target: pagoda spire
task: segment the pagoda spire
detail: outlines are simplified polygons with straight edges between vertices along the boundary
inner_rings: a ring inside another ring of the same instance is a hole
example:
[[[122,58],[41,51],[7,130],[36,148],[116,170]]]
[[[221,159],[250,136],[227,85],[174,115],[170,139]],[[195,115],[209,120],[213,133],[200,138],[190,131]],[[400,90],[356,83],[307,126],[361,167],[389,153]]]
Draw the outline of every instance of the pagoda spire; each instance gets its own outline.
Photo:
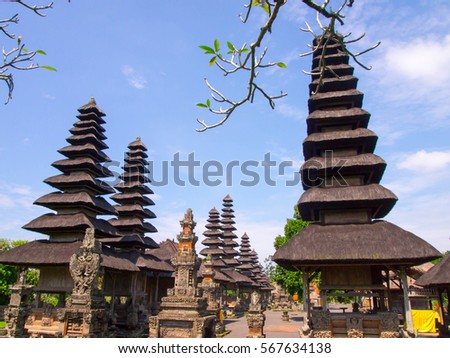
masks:
[[[223,200],[223,205],[221,217],[221,221],[222,239],[223,240],[222,247],[225,254],[221,257],[228,267],[235,267],[239,265],[239,261],[235,257],[240,253],[234,248],[240,245],[234,240],[238,236],[233,232],[237,229],[233,226],[235,223],[234,218],[233,201],[229,194]]]
[[[58,190],[58,191],[45,195],[36,200],[34,204],[46,207],[57,212],[42,215],[23,226],[23,228],[51,236],[50,239],[67,241],[82,240],[87,228],[94,228],[96,237],[109,237],[118,235],[116,229],[104,220],[98,219],[96,215],[117,215],[116,210],[101,196],[115,192],[108,184],[98,178],[111,177],[112,173],[102,164],[111,160],[102,152],[109,147],[102,141],[106,138],[104,134],[105,130],[101,125],[106,123],[103,118],[105,114],[97,105],[92,97],[88,103],[78,109],[78,120],[69,132],[73,135],[66,139],[69,145],[57,151],[66,157],[66,159],[56,161],[52,165],[63,173],[47,178],[44,182]]]
[[[238,260],[240,264],[237,268],[240,272],[249,277],[253,279],[254,275],[252,271],[254,267],[253,264],[254,258],[252,255],[252,250],[250,246],[250,240],[246,232],[241,238],[240,250],[240,256]]]
[[[223,262],[221,258],[224,254],[224,251],[221,247],[223,244],[222,236],[220,215],[219,211],[214,208],[209,211],[209,216],[207,220],[206,229],[208,229],[202,233],[206,238],[201,242],[206,248],[202,249],[200,252],[201,255],[206,256],[210,255],[212,267],[217,270],[228,266]]]
[[[144,207],[154,205],[154,202],[145,195],[154,193],[146,184],[151,182],[147,176],[148,173],[147,148],[138,136],[135,141],[131,142],[126,153],[125,163],[123,167],[124,173],[119,176],[123,181],[114,187],[120,192],[110,198],[119,204],[114,206],[118,213],[118,218],[109,220],[110,224],[114,226],[123,236],[118,240],[113,239],[107,242],[113,246],[128,247],[140,247],[144,249],[150,249],[160,247],[149,237],[145,236],[146,233],[152,233],[157,232],[156,228],[144,220],[156,218],[156,215],[150,210]]]
[[[293,270],[313,266],[331,265],[333,263],[360,264],[369,266],[373,264],[407,262],[411,264],[419,264],[433,259],[439,253],[433,247],[417,236],[381,219],[389,213],[397,201],[397,197],[389,190],[380,184],[386,165],[385,161],[374,153],[378,136],[367,128],[371,114],[362,109],[363,93],[356,89],[358,79],[353,76],[354,68],[348,64],[349,57],[336,40],[327,41],[326,50],[321,45],[314,51],[312,65],[312,80],[309,88],[310,96],[308,101],[307,136],[303,143],[303,152],[305,161],[300,170],[304,191],[297,204],[302,220],[315,222],[292,238],[274,254],[273,260],[284,267]],[[319,87],[320,66],[326,66],[325,75]],[[312,45],[317,46],[317,38]]]

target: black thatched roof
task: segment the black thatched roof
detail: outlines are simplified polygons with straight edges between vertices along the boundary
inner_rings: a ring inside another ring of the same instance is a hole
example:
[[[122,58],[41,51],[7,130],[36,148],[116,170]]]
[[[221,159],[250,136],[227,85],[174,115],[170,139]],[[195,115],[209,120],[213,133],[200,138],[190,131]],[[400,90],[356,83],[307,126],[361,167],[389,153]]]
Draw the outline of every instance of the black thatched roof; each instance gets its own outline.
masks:
[[[71,172],[66,174],[61,174],[47,178],[43,182],[53,187],[62,191],[75,188],[84,189],[88,189],[91,193],[95,193],[95,195],[100,195],[111,194],[115,192],[109,185],[102,181],[98,179],[94,178],[86,172]]]
[[[58,215],[50,213],[49,214],[45,214],[31,221],[22,227],[25,229],[38,232],[49,235],[53,233],[80,233],[84,234],[87,228],[95,228],[95,236],[99,238],[104,237],[118,236],[117,230],[105,220],[93,218],[88,216],[84,213]]]
[[[76,158],[74,159],[65,159],[56,161],[51,165],[54,167],[65,173],[70,172],[83,170],[93,175],[98,178],[105,177],[109,177],[114,175],[109,169],[98,164],[91,158]]]
[[[89,101],[86,105],[81,106],[78,110],[81,114],[86,114],[92,112],[93,112],[99,116],[100,117],[105,116],[105,115],[104,111],[99,108],[96,103],[95,99],[92,96]]]
[[[447,255],[443,260],[438,263],[424,274],[417,280],[416,279],[415,284],[425,287],[450,287],[450,255]]]
[[[311,113],[318,109],[325,108],[333,107],[335,105],[339,105],[341,106],[347,103],[349,104],[347,108],[356,107],[362,107],[363,93],[357,90],[353,89],[351,90],[331,92],[319,92],[309,98],[308,103],[309,113]]]
[[[159,243],[159,248],[150,250],[147,250],[148,253],[164,261],[169,261],[175,256],[177,251],[178,251],[178,244],[177,244],[172,240],[168,239],[164,241]]]
[[[81,241],[67,242],[57,242],[46,240],[36,240],[4,252],[0,254],[0,263],[7,264],[32,267],[69,265],[71,256],[78,251],[82,243]],[[173,272],[173,267],[169,264],[161,260],[154,256],[147,254],[142,254],[136,251],[130,252],[118,252],[104,247],[102,251],[102,266],[114,270],[133,271],[148,270]]]
[[[363,184],[379,183],[386,167],[386,162],[379,156],[369,153],[359,155],[338,157],[334,156],[326,158],[324,157],[312,157],[303,164],[300,170],[302,177],[303,188],[306,190],[311,187],[319,185],[322,179],[326,177],[330,178],[334,176],[350,176],[354,175],[363,177]]]
[[[117,215],[117,212],[112,205],[107,202],[104,198],[92,196],[86,192],[68,193],[54,192],[43,196],[36,200],[34,204],[46,207],[55,210],[62,208],[78,208],[83,207],[99,214],[113,215]]]
[[[81,246],[81,241],[65,242],[57,242],[46,240],[36,240],[4,252],[0,254],[0,263],[21,266],[27,266],[32,267],[41,266],[68,265],[70,258]]]
[[[159,246],[152,238],[141,235],[133,234],[129,234],[131,235],[126,235],[118,237],[110,238],[98,239],[103,243],[111,246],[118,247],[122,247],[135,246],[143,248],[152,249],[159,248]]]
[[[254,283],[249,277],[245,276],[237,271],[233,269],[229,270],[227,269],[221,271],[224,275],[228,276],[231,280],[233,282],[243,285],[253,285]]]
[[[348,149],[357,149],[359,153],[373,153],[378,138],[374,132],[365,128],[359,128],[352,130],[346,130],[331,132],[324,132],[314,133],[305,138],[303,145],[303,152],[305,160],[307,160],[314,156],[320,156],[321,151],[327,150]]]
[[[295,270],[295,267],[308,266],[318,266],[352,264],[406,264],[411,266],[427,262],[441,255],[435,248],[419,237],[391,223],[384,221],[376,221],[364,224],[327,225],[312,224],[290,239],[284,246],[277,250],[273,258],[276,263],[290,270]]]
[[[305,220],[310,221],[318,221],[320,210],[329,209],[327,210],[348,209],[359,209],[364,208],[371,209],[373,218],[381,218],[388,214],[398,199],[391,191],[378,184],[367,185],[325,188],[311,188],[302,194],[298,202],[298,206],[301,217]]]
[[[307,118],[307,134],[309,135],[316,132],[320,132],[323,127],[337,126],[343,123],[351,124],[353,129],[360,128],[367,128],[368,122],[370,118],[370,113],[360,108],[355,107],[348,109],[343,109],[338,111],[332,110],[317,110],[311,113]]]

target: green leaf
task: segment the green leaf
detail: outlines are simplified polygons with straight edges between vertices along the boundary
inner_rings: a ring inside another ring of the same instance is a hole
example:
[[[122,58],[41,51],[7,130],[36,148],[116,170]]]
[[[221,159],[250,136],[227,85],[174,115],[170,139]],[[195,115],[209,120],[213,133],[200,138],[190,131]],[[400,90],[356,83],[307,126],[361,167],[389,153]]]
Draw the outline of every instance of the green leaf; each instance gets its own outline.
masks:
[[[205,54],[213,54],[215,53],[213,49],[211,47],[203,45],[199,46],[199,48],[203,49],[205,52]]]
[[[278,67],[283,68],[287,68],[287,65],[286,64],[282,62],[278,62],[277,65]]]
[[[209,108],[211,105],[210,99],[207,99],[206,102],[207,107]]]
[[[203,108],[208,108],[208,106],[206,104],[202,103],[197,103],[196,106]]]
[[[23,46],[22,51],[26,52],[30,52],[25,48]]]
[[[214,58],[213,56],[209,62],[209,65],[212,66],[216,63],[216,61],[217,57],[215,55]]]
[[[231,42],[228,41],[227,44],[228,48],[232,51],[235,51],[236,50],[234,46]]]
[[[262,4],[262,7],[265,12],[270,13],[269,7],[267,3],[263,3],[265,4]]]
[[[251,5],[252,6],[259,6],[260,4],[259,0],[254,0]]]
[[[49,66],[39,66],[39,67],[47,70],[54,71],[56,72],[57,70],[56,68]]]
[[[218,40],[216,39],[214,42],[215,53],[216,51],[217,53],[220,49],[220,45]]]
[[[248,48],[244,48],[240,50],[239,51],[239,52],[244,53],[248,52],[250,50]]]
[[[46,55],[47,55],[45,51],[41,50],[37,50],[35,51],[37,54]]]

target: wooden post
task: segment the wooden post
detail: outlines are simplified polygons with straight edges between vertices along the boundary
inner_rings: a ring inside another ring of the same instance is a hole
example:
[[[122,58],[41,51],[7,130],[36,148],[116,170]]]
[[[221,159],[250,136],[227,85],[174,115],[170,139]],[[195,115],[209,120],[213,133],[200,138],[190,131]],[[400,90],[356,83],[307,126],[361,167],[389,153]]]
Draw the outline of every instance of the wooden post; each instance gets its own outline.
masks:
[[[302,271],[302,275],[303,295],[303,309],[306,314],[306,321],[308,322],[310,321],[309,292],[309,277],[308,273],[305,268]]]
[[[414,333],[414,329],[411,308],[410,301],[408,295],[408,287],[407,276],[405,271],[405,267],[401,267],[400,272],[400,276],[403,293],[404,312],[404,316],[406,325],[406,329],[408,333],[412,334]]]
[[[448,333],[448,329],[445,320],[444,312],[444,308],[443,299],[444,289],[438,289],[438,295],[439,313],[440,317],[442,326],[445,333]]]
[[[154,302],[156,306],[158,303],[158,299],[159,283],[159,272],[156,272],[156,280],[155,289]]]
[[[388,300],[388,311],[391,311],[392,309],[392,299],[390,281],[390,272],[388,268],[386,271],[385,269],[386,277],[387,290]]]

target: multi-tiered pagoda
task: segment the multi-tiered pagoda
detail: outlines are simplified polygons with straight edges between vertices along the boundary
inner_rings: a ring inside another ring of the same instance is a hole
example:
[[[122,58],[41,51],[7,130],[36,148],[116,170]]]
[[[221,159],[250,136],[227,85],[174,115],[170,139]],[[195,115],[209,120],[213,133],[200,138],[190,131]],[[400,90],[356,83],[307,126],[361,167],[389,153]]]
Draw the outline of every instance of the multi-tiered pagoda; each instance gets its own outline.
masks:
[[[398,199],[391,191],[379,184],[386,166],[385,161],[373,153],[377,140],[376,134],[367,128],[370,114],[362,108],[363,94],[356,89],[357,78],[353,76],[353,67],[348,64],[349,56],[342,52],[342,46],[331,40],[325,50],[321,44],[314,52],[312,78],[308,104],[307,131],[308,135],[302,144],[305,162],[300,170],[305,191],[298,201],[298,208],[302,219],[314,222],[290,240],[276,252],[273,258],[278,264],[290,270],[301,270],[303,275],[305,309],[309,317],[309,328],[313,328],[313,335],[327,337],[332,335],[367,336],[371,335],[388,337],[397,335],[398,322],[396,314],[390,312],[391,306],[389,291],[389,271],[394,269],[402,278],[404,291],[405,315],[408,330],[412,330],[412,320],[408,298],[405,268],[426,262],[441,255],[437,250],[420,238],[382,219],[388,214]],[[372,297],[372,312],[379,312],[370,316],[358,312],[343,314],[330,314],[326,306],[326,297],[335,293],[335,289],[347,290],[346,296]],[[321,293],[323,300],[323,311],[315,310],[311,312],[308,303],[309,288],[308,281],[317,271],[321,272]],[[318,87],[321,64],[327,66],[322,86]]]
[[[220,213],[214,208],[209,211],[209,216],[207,220],[208,223],[205,226],[207,230],[202,233],[206,237],[201,243],[206,247],[200,251],[200,254],[206,257],[206,256],[211,255],[212,265],[215,270],[219,270],[223,268],[228,267],[221,258],[224,254],[224,250],[220,247],[223,245],[220,218]]]
[[[139,137],[129,144],[125,159],[124,172],[120,177],[122,181],[114,187],[120,192],[110,197],[117,203],[114,207],[118,214],[118,218],[108,220],[119,232],[122,236],[118,239],[107,240],[110,245],[118,247],[134,247],[144,249],[153,249],[159,247],[152,239],[144,234],[157,232],[156,228],[145,220],[157,217],[153,212],[145,207],[154,205],[154,203],[147,195],[154,193],[146,184],[151,182],[146,174],[149,174],[146,147]]]
[[[223,206],[222,210],[221,219],[222,227],[221,225],[222,235],[222,245],[224,254],[222,258],[223,260],[229,268],[233,268],[239,265],[239,261],[235,258],[240,253],[234,248],[240,246],[235,240],[238,236],[233,232],[237,229],[234,226],[235,222],[234,219],[233,200],[228,194],[223,200]]]
[[[251,251],[252,251],[250,244],[250,240],[246,232],[241,238],[240,250],[240,256],[238,260],[240,264],[237,268],[241,273],[253,279],[255,276],[252,270],[254,268],[253,263],[253,259]]]
[[[72,136],[66,139],[69,145],[57,151],[67,158],[53,163],[54,167],[60,170],[62,174],[48,178],[44,182],[59,190],[36,199],[35,204],[54,210],[56,214],[51,213],[43,215],[33,220],[23,227],[26,229],[48,235],[51,241],[63,241],[70,242],[82,240],[87,228],[94,228],[96,237],[109,237],[117,234],[117,230],[105,220],[97,219],[97,215],[117,215],[116,211],[101,195],[114,193],[113,189],[106,183],[98,179],[112,176],[111,172],[101,164],[111,160],[102,152],[109,147],[102,141],[107,138],[104,135],[105,129],[101,126],[106,123],[103,118],[105,114],[96,104],[92,97],[88,104],[79,108],[77,118],[79,119],[70,130]]]
[[[153,213],[143,207],[153,203],[144,195],[152,192],[146,186],[143,177],[145,162],[145,147],[139,140],[130,144],[123,180],[117,187],[122,192],[113,196],[119,205],[113,207],[101,196],[116,193],[109,185],[99,179],[113,176],[103,164],[110,160],[102,151],[108,148],[105,143],[104,113],[92,98],[88,104],[79,108],[78,120],[70,131],[72,136],[66,139],[69,145],[58,151],[66,157],[52,164],[63,173],[49,178],[44,181],[58,190],[36,200],[35,204],[49,208],[57,212],[43,215],[24,225],[26,229],[48,235],[50,239],[36,240],[0,254],[0,263],[18,266],[24,268],[38,268],[40,272],[38,285],[32,289],[37,293],[34,307],[26,312],[27,317],[25,327],[18,327],[20,332],[28,331],[28,336],[41,337],[67,337],[104,336],[107,326],[114,330],[133,329],[137,331],[147,326],[149,307],[158,300],[158,281],[156,276],[160,272],[170,275],[174,267],[144,250],[159,247],[144,233],[155,231],[153,226],[144,222],[144,219],[155,217]],[[42,293],[56,294],[59,298],[57,307],[43,307]],[[119,215],[119,219],[111,220],[112,224],[97,215]],[[10,326],[16,326],[23,323],[22,317],[18,317]],[[106,321],[108,316],[105,312],[110,312],[110,322]]]

